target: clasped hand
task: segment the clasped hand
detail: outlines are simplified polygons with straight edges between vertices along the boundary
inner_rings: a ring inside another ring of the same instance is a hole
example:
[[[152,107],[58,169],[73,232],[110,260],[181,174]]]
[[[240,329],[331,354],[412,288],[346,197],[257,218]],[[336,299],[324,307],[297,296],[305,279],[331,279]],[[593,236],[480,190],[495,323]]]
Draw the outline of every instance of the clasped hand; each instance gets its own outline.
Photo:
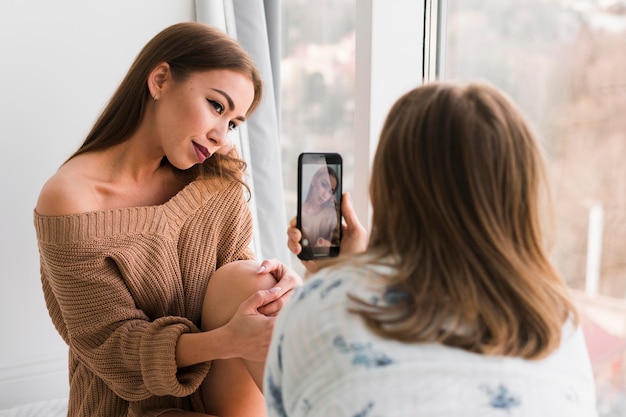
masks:
[[[302,278],[287,266],[276,260],[264,260],[258,270],[259,278],[266,278],[269,274],[274,281],[274,286],[264,290],[258,290],[242,302],[224,329],[229,333],[228,339],[232,341],[231,346],[232,351],[236,356],[253,361],[264,361],[268,350],[276,316],[291,296],[295,287],[302,284]]]

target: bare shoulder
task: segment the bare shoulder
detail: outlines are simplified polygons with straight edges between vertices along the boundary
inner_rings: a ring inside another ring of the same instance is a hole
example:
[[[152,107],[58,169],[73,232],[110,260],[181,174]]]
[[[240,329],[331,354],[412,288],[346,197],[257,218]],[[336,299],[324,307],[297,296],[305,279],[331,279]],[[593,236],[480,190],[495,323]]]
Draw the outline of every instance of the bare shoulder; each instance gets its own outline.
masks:
[[[64,165],[51,177],[47,181],[42,188],[35,208],[36,212],[41,215],[54,216],[74,214],[94,210],[97,206],[97,202],[91,186],[87,178],[78,168],[75,164],[68,163]]]

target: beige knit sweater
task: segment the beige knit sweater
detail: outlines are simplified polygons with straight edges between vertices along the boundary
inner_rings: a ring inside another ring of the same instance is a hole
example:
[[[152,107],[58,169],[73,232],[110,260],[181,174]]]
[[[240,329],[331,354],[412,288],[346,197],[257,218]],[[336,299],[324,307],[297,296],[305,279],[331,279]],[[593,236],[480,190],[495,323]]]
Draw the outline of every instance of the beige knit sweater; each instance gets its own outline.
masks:
[[[163,205],[106,210],[65,216],[34,216],[40,254],[42,286],[49,313],[56,328],[69,347],[69,376],[70,381],[69,416],[101,417],[158,415],[165,410],[174,408],[203,411],[197,390],[209,370],[209,362],[177,370],[175,359],[175,345],[180,334],[198,331],[207,283],[217,267],[234,260],[253,258],[249,246],[252,234],[252,220],[241,185],[234,183],[218,187],[213,180],[195,180]]]

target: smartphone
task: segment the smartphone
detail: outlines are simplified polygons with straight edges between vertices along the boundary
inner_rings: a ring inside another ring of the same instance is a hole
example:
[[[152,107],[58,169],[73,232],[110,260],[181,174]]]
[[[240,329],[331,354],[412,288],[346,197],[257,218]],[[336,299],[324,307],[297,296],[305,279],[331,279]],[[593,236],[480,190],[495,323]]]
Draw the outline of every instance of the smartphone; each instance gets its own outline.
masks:
[[[303,260],[312,260],[322,258],[338,256],[342,235],[341,220],[342,176],[343,164],[341,155],[337,153],[301,153],[298,158],[298,187],[297,226],[302,233],[302,238],[300,242],[302,250],[298,257]]]

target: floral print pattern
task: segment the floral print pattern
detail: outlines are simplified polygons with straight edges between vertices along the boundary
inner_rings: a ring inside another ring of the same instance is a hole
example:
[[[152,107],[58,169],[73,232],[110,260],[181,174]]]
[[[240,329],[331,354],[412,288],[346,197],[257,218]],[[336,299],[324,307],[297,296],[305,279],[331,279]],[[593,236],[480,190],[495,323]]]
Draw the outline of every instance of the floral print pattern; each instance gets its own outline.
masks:
[[[358,343],[360,342],[347,343],[343,336],[338,336],[333,340],[333,344],[340,353],[353,355],[351,363],[354,365],[360,365],[368,368],[373,367],[390,365],[394,361],[383,352],[377,351],[373,348],[371,343]]]
[[[266,366],[264,390],[269,417],[323,417],[442,416],[461,415],[471,417],[562,416],[573,417],[597,417],[593,379],[580,329],[570,329],[569,337],[563,337],[564,345],[548,358],[536,361],[480,355],[431,343],[403,343],[382,338],[372,333],[360,316],[351,312],[349,294],[377,305],[392,305],[405,302],[408,296],[402,289],[382,285],[369,270],[348,268],[337,271],[319,273],[295,291],[294,295],[278,316]]]
[[[519,398],[511,393],[507,387],[501,384],[496,387],[492,388],[486,385],[483,385],[479,388],[487,394],[490,406],[494,408],[504,409],[508,410],[514,407],[520,406],[521,402]]]

